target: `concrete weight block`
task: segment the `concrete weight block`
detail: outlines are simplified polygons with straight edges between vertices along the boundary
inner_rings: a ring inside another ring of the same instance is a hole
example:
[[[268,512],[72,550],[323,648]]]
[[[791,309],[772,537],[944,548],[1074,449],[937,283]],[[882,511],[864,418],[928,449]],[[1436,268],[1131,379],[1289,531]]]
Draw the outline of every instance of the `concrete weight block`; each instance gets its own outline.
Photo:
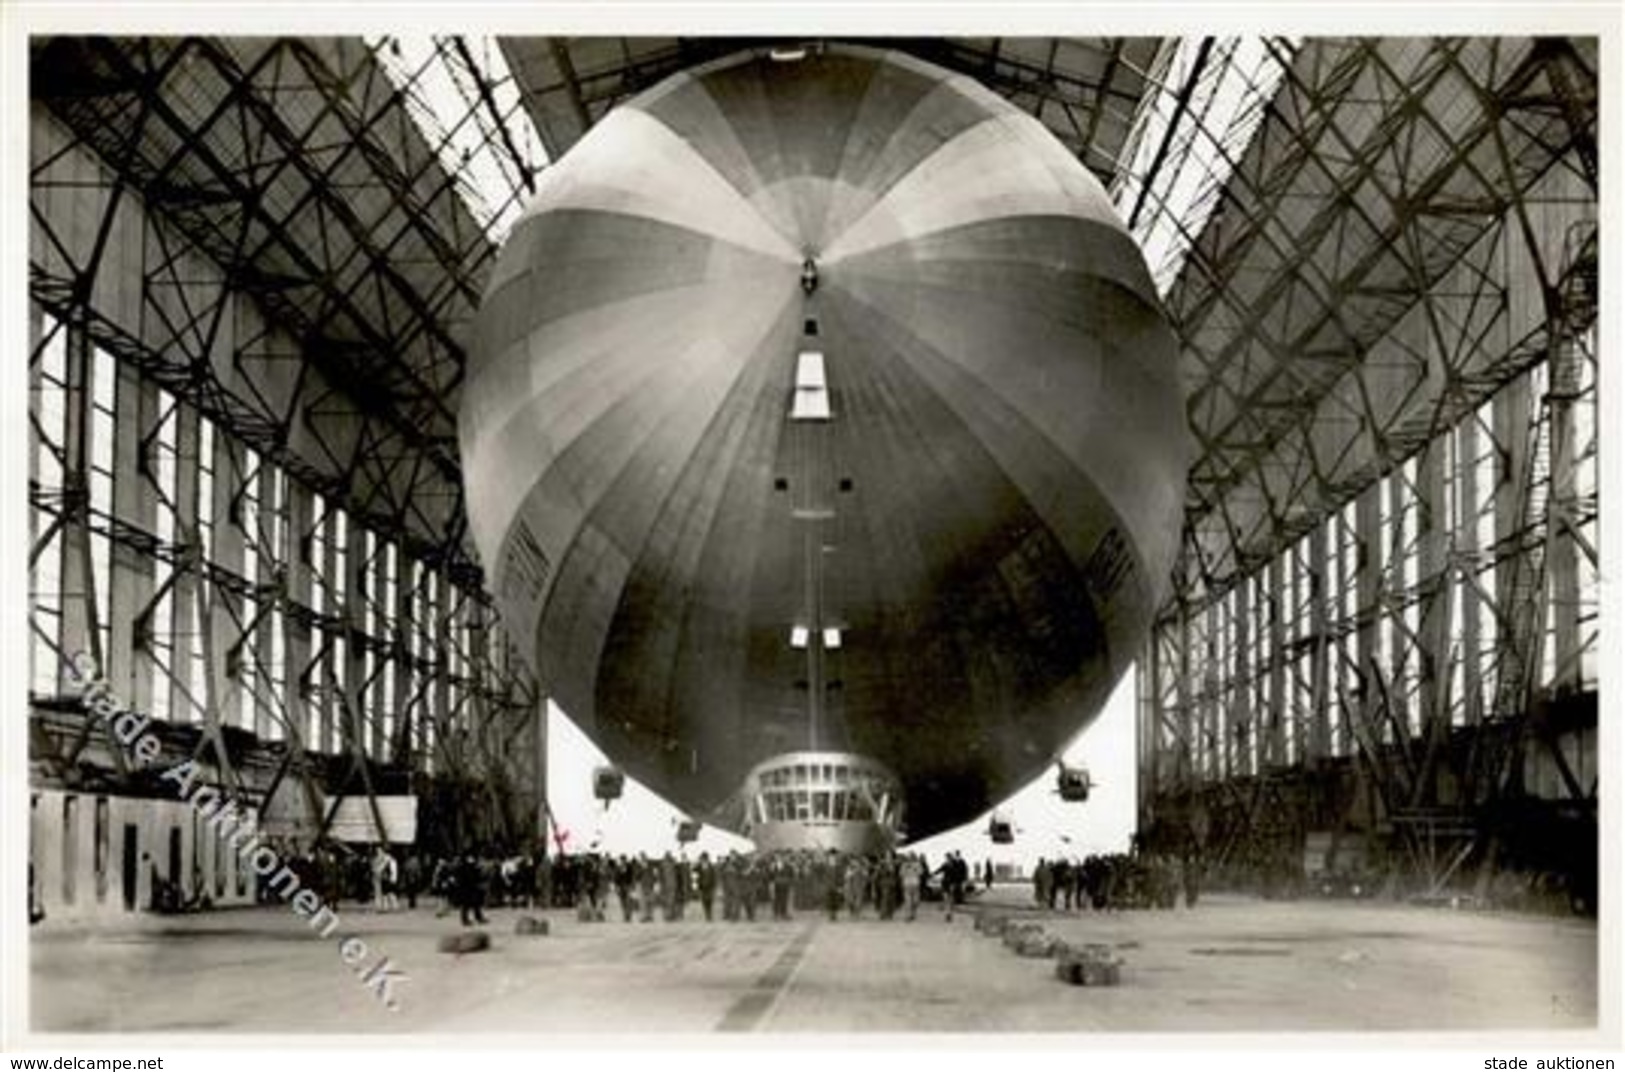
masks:
[[[1062,943],[1053,935],[1041,929],[1025,933],[1015,947],[1015,951],[1019,956],[1033,958],[1050,957]]]
[[[442,936],[437,943],[438,951],[444,953],[461,954],[485,951],[491,947],[490,935],[483,931],[462,931]]]
[[[550,932],[550,926],[549,921],[530,916],[522,916],[517,919],[515,926],[515,934],[526,936],[547,936]]]
[[[1041,932],[1042,928],[1037,923],[1023,922],[1007,924],[1002,934],[1002,939],[1007,948],[1015,950],[1032,934]]]
[[[1082,946],[1061,946],[1056,952],[1056,976],[1064,982],[1079,986],[1115,986],[1120,984],[1122,961],[1107,945],[1089,944]]]

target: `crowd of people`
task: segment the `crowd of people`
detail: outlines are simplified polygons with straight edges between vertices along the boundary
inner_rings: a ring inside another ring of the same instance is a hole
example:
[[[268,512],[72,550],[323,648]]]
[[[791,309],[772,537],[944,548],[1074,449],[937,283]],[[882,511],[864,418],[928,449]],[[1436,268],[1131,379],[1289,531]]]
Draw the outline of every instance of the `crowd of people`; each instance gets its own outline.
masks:
[[[430,891],[447,899],[446,909],[458,908],[464,921],[481,922],[478,911],[469,912],[467,903],[576,909],[581,919],[639,921],[791,919],[796,912],[821,911],[829,918],[861,918],[870,911],[883,920],[916,918],[922,901],[941,901],[947,914],[966,901],[973,887],[969,865],[955,852],[934,870],[917,854],[887,852],[864,855],[806,850],[751,853],[732,852],[716,858],[703,851],[692,861],[682,854],[587,854],[511,858],[503,861],[440,861],[430,878]],[[470,878],[470,864],[479,867],[483,878]]]
[[[290,848],[284,855],[303,888],[313,889],[332,907],[356,902],[382,912],[417,908],[420,897],[433,899],[440,917],[456,912],[463,925],[486,924],[485,908],[572,909],[584,920],[677,921],[692,918],[729,921],[786,920],[798,913],[820,913],[829,918],[917,919],[922,903],[938,904],[948,917],[977,890],[995,882],[991,861],[975,870],[955,851],[933,868],[922,854],[890,851],[858,854],[811,850],[711,853],[609,854],[599,852],[500,856],[473,852],[435,857],[381,846],[366,848],[327,844],[308,854]],[[1140,852],[1038,860],[1031,877],[1035,903],[1050,910],[1173,907],[1181,895],[1193,906],[1200,886],[1200,866],[1178,857]],[[277,896],[262,876],[256,899],[265,904]],[[155,876],[154,909],[183,910],[162,903]]]
[[[538,854],[502,857],[472,853],[431,858],[379,846],[366,853],[325,847],[312,854],[290,853],[290,867],[331,906],[357,901],[381,912],[416,907],[420,897],[434,898],[440,916],[456,912],[464,925],[487,923],[484,910],[490,907],[575,909],[583,919],[637,921],[790,919],[797,912],[822,912],[829,918],[917,919],[922,902],[938,903],[948,916],[974,892],[978,878],[991,885],[991,864],[976,874],[958,853],[951,853],[935,869],[919,854],[892,852],[853,854],[814,851],[732,852],[714,858],[706,851],[691,859],[685,854]],[[262,888],[262,901],[275,896]]]
[[[1096,910],[1142,908],[1173,908],[1182,894],[1188,907],[1194,905],[1200,893],[1201,867],[1195,860],[1148,853],[1093,854],[1082,859],[1039,859],[1031,875],[1035,903],[1050,910],[1074,911],[1088,907]]]

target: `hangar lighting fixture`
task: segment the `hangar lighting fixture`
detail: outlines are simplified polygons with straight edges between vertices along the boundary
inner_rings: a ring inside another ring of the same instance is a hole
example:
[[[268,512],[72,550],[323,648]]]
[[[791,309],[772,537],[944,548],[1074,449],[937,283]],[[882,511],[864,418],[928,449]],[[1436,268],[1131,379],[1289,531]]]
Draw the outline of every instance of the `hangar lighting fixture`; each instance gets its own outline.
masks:
[[[797,625],[792,627],[790,637],[790,643],[792,647],[798,650],[805,649],[808,643],[809,637],[809,629],[805,626]]]
[[[837,650],[841,648],[842,644],[842,634],[840,628],[830,627],[823,628],[823,644],[826,649],[831,650]]]

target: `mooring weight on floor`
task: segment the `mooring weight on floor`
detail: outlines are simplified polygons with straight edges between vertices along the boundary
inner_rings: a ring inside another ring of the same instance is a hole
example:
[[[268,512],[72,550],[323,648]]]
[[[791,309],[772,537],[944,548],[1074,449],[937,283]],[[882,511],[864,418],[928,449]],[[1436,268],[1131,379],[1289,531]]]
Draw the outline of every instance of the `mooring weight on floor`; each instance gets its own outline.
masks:
[[[490,935],[483,931],[463,931],[443,936],[438,940],[438,951],[443,953],[460,954],[486,951],[491,947]]]
[[[984,935],[995,936],[1002,934],[1004,928],[1008,921],[1008,917],[1002,914],[986,911],[977,914],[975,924],[976,930]]]
[[[1001,936],[1004,946],[1013,949],[1019,944],[1021,937],[1037,925],[1025,922],[1012,922],[1007,923],[1002,930]]]
[[[1056,976],[1064,982],[1079,986],[1115,986],[1120,984],[1122,959],[1116,955],[1109,946],[1091,943],[1079,946],[1061,945],[1056,951]]]
[[[1063,944],[1060,939],[1041,928],[1037,928],[1023,934],[1015,947],[1015,951],[1019,956],[1033,958],[1048,958]]]
[[[550,932],[549,921],[526,915],[518,918],[515,925],[515,934],[523,936],[547,936]]]

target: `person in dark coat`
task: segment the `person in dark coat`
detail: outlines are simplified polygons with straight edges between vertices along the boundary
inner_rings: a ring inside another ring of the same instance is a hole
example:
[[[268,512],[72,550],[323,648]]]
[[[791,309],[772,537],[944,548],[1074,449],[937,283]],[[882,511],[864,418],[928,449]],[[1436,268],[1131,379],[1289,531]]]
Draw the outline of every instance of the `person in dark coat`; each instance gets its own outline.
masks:
[[[816,885],[818,898],[830,922],[836,922],[842,902],[841,891],[841,881],[842,871],[840,858],[834,849],[828,851],[823,859],[815,862],[813,869],[813,880]]]
[[[702,852],[696,864],[695,872],[698,895],[705,919],[710,923],[713,919],[713,909],[718,879],[717,870],[707,852]]]
[[[908,922],[916,918],[921,896],[921,892],[927,870],[921,857],[915,854],[905,855],[899,866],[899,880]]]
[[[659,890],[663,912],[663,917],[666,922],[675,922],[677,907],[677,873],[676,862],[668,851],[658,863]]]
[[[551,858],[544,853],[538,853],[534,863],[535,903],[536,907],[544,909],[553,907],[553,880],[554,870]]]
[[[789,862],[781,858],[773,861],[769,865],[768,878],[770,897],[773,909],[773,918],[777,920],[790,920],[790,899],[794,878]]]
[[[890,921],[893,917],[899,899],[897,862],[894,855],[888,852],[882,855],[875,869],[873,881],[874,899],[880,918],[884,921]]]
[[[969,875],[969,867],[957,852],[950,852],[940,871],[943,881],[943,886],[946,920],[953,920],[953,908],[964,902],[965,884]]]
[[[757,907],[762,891],[761,862],[742,856],[739,874],[741,906],[747,921],[754,922]]]
[[[407,856],[402,870],[403,874],[402,884],[407,900],[409,910],[415,910],[418,895],[424,880],[422,858],[416,851]]]
[[[860,918],[865,901],[869,882],[869,874],[866,860],[862,857],[854,856],[847,861],[843,885],[843,897],[851,918],[855,920]]]
[[[640,853],[636,863],[636,870],[641,910],[640,922],[651,922],[653,918],[658,872],[655,863]]]
[[[634,891],[636,880],[636,867],[630,858],[623,856],[615,860],[612,871],[614,886],[623,916],[623,922],[632,922],[634,913],[635,901]]]
[[[465,853],[456,867],[453,878],[453,891],[456,905],[459,909],[461,925],[468,926],[478,923],[483,925],[488,922],[483,913],[485,897],[485,876],[479,862],[472,853]]]
[[[686,858],[680,857],[675,862],[675,919],[680,921],[684,918],[686,903],[692,898],[692,879],[691,868]]]
[[[739,855],[731,852],[719,867],[723,899],[723,916],[726,921],[737,922],[741,912],[741,891]]]
[[[1051,905],[1058,899],[1066,911],[1072,911],[1074,900],[1074,875],[1072,865],[1063,857],[1056,859],[1051,869],[1052,883]]]

